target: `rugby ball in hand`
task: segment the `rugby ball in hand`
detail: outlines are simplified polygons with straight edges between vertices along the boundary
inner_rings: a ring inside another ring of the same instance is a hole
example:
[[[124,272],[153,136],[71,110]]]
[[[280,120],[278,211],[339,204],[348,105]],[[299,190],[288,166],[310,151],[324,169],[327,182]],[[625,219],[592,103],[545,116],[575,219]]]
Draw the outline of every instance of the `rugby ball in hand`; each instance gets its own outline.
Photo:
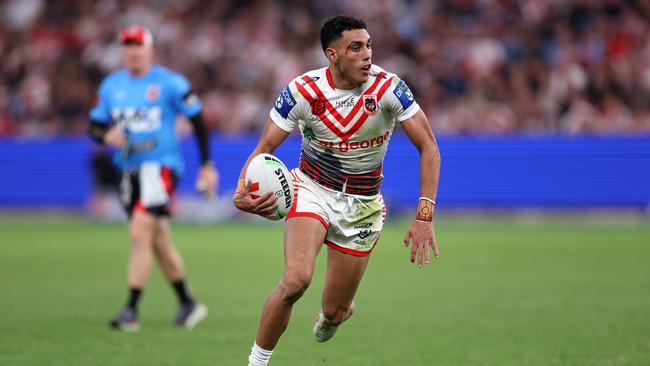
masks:
[[[262,153],[253,158],[246,170],[245,179],[251,181],[250,193],[252,198],[257,198],[270,191],[277,197],[278,208],[277,208],[274,216],[268,218],[272,220],[279,220],[286,217],[291,208],[294,197],[294,188],[290,173],[282,161],[276,157],[270,154]]]

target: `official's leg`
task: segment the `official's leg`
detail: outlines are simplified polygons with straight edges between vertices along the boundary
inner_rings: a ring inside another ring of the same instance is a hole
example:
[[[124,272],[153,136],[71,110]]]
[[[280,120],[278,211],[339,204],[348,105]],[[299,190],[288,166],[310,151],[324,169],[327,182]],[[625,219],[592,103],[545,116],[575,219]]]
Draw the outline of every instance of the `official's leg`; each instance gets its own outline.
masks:
[[[174,325],[192,328],[206,317],[208,310],[206,306],[197,302],[190,293],[185,277],[183,262],[179,252],[173,244],[171,235],[170,220],[166,216],[161,216],[156,219],[156,232],[154,240],[154,250],[162,271],[172,286],[178,298],[180,306],[174,319]]]
[[[171,236],[170,222],[167,217],[159,217],[156,221],[156,231],[154,243],[154,248],[155,254],[160,264],[162,271],[167,279],[172,283],[182,280],[185,276],[183,262],[179,252],[173,244]]]
[[[154,252],[153,249],[154,236],[156,227],[156,218],[151,213],[135,210],[129,224],[129,231],[131,242],[131,254],[128,265],[128,285],[132,288],[143,288],[148,280],[151,270]]]
[[[110,325],[114,328],[129,331],[135,331],[139,329],[138,314],[138,306],[142,291],[148,280],[151,270],[153,258],[153,245],[155,226],[155,217],[147,212],[135,210],[132,215],[129,224],[129,231],[131,242],[131,254],[129,259],[127,272],[129,291],[128,298],[126,306],[121,313],[110,321]]]

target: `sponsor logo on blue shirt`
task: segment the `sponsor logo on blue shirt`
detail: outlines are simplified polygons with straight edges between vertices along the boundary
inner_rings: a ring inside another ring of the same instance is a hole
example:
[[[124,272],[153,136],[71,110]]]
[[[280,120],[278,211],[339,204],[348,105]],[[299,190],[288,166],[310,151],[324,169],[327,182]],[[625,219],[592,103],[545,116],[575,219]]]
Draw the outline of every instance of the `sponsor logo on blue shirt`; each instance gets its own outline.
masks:
[[[415,100],[413,95],[411,91],[404,81],[401,79],[397,86],[393,91],[393,92],[400,102],[404,110],[405,110],[411,106]]]
[[[275,108],[278,113],[284,118],[288,118],[288,116],[293,107],[297,104],[295,99],[288,85],[280,94],[276,100],[275,104]]]

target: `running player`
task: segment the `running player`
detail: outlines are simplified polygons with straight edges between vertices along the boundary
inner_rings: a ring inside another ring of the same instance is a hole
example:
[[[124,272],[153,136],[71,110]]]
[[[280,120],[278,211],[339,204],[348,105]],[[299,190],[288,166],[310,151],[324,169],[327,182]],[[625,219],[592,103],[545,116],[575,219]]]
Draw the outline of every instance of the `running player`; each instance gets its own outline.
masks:
[[[295,193],[294,204],[287,217],[284,241],[285,268],[283,278],[265,303],[257,336],[248,360],[251,366],[266,365],[289,321],[293,305],[303,294],[311,282],[315,259],[323,243],[328,246],[328,262],[321,310],[317,317],[313,332],[317,341],[324,342],[333,336],[338,326],[352,315],[355,309],[354,296],[367,265],[370,254],[379,239],[386,213],[380,190],[383,161],[396,119],[420,153],[420,195],[417,213],[404,238],[406,247],[412,241],[410,259],[420,267],[430,262],[430,247],[437,258],[438,252],[432,223],[439,176],[440,158],[436,142],[426,118],[405,82],[371,62],[371,41],[364,22],[353,17],[339,16],[326,21],[321,30],[322,47],[330,66],[308,72],[290,82],[277,99],[259,143],[244,166],[233,201],[236,207],[244,211],[265,216],[272,215],[278,203],[270,191],[254,200],[249,193],[252,184],[243,180],[248,163],[258,153],[272,153],[298,125],[303,134],[300,168],[292,170]]]
[[[181,258],[171,239],[169,218],[172,195],[184,167],[175,130],[176,117],[181,114],[191,121],[197,138],[200,154],[201,166],[196,186],[207,196],[211,196],[216,189],[217,173],[210,159],[208,133],[202,119],[202,104],[183,76],[153,63],[153,41],[151,32],[142,26],[134,25],[126,28],[120,33],[121,53],[126,67],[109,75],[101,84],[97,103],[90,113],[91,124],[90,134],[96,141],[116,148],[115,163],[123,172],[120,188],[121,198],[129,217],[129,230],[131,241],[131,254],[128,265],[128,278],[129,294],[126,306],[117,317],[109,321],[112,327],[127,331],[139,330],[138,313],[138,303],[150,273],[154,255],[158,261],[165,276],[171,283],[181,304],[174,320],[176,325],[192,328],[207,315],[207,307],[197,302],[189,293]]]

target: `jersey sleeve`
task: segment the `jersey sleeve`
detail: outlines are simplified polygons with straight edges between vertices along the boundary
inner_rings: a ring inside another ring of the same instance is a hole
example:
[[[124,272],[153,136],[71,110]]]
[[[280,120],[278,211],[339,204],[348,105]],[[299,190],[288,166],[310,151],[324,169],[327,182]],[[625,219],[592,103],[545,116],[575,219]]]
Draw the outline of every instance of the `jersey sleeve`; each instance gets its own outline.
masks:
[[[89,117],[91,121],[98,123],[109,124],[111,121],[110,109],[108,103],[109,103],[109,99],[108,84],[106,80],[100,85],[95,106],[90,110]]]
[[[293,131],[303,117],[305,100],[300,95],[295,85],[295,79],[285,87],[279,94],[275,102],[273,107],[270,111],[270,118],[275,124],[283,130],[289,133]]]
[[[392,84],[385,98],[388,108],[397,121],[402,122],[414,116],[420,109],[420,107],[416,101],[410,89],[406,83],[398,77],[394,75]]]
[[[184,76],[176,74],[172,76],[171,80],[172,98],[172,103],[177,113],[181,114],[188,118],[194,117],[196,115],[202,110],[202,104],[197,94],[191,87],[190,83]]]

